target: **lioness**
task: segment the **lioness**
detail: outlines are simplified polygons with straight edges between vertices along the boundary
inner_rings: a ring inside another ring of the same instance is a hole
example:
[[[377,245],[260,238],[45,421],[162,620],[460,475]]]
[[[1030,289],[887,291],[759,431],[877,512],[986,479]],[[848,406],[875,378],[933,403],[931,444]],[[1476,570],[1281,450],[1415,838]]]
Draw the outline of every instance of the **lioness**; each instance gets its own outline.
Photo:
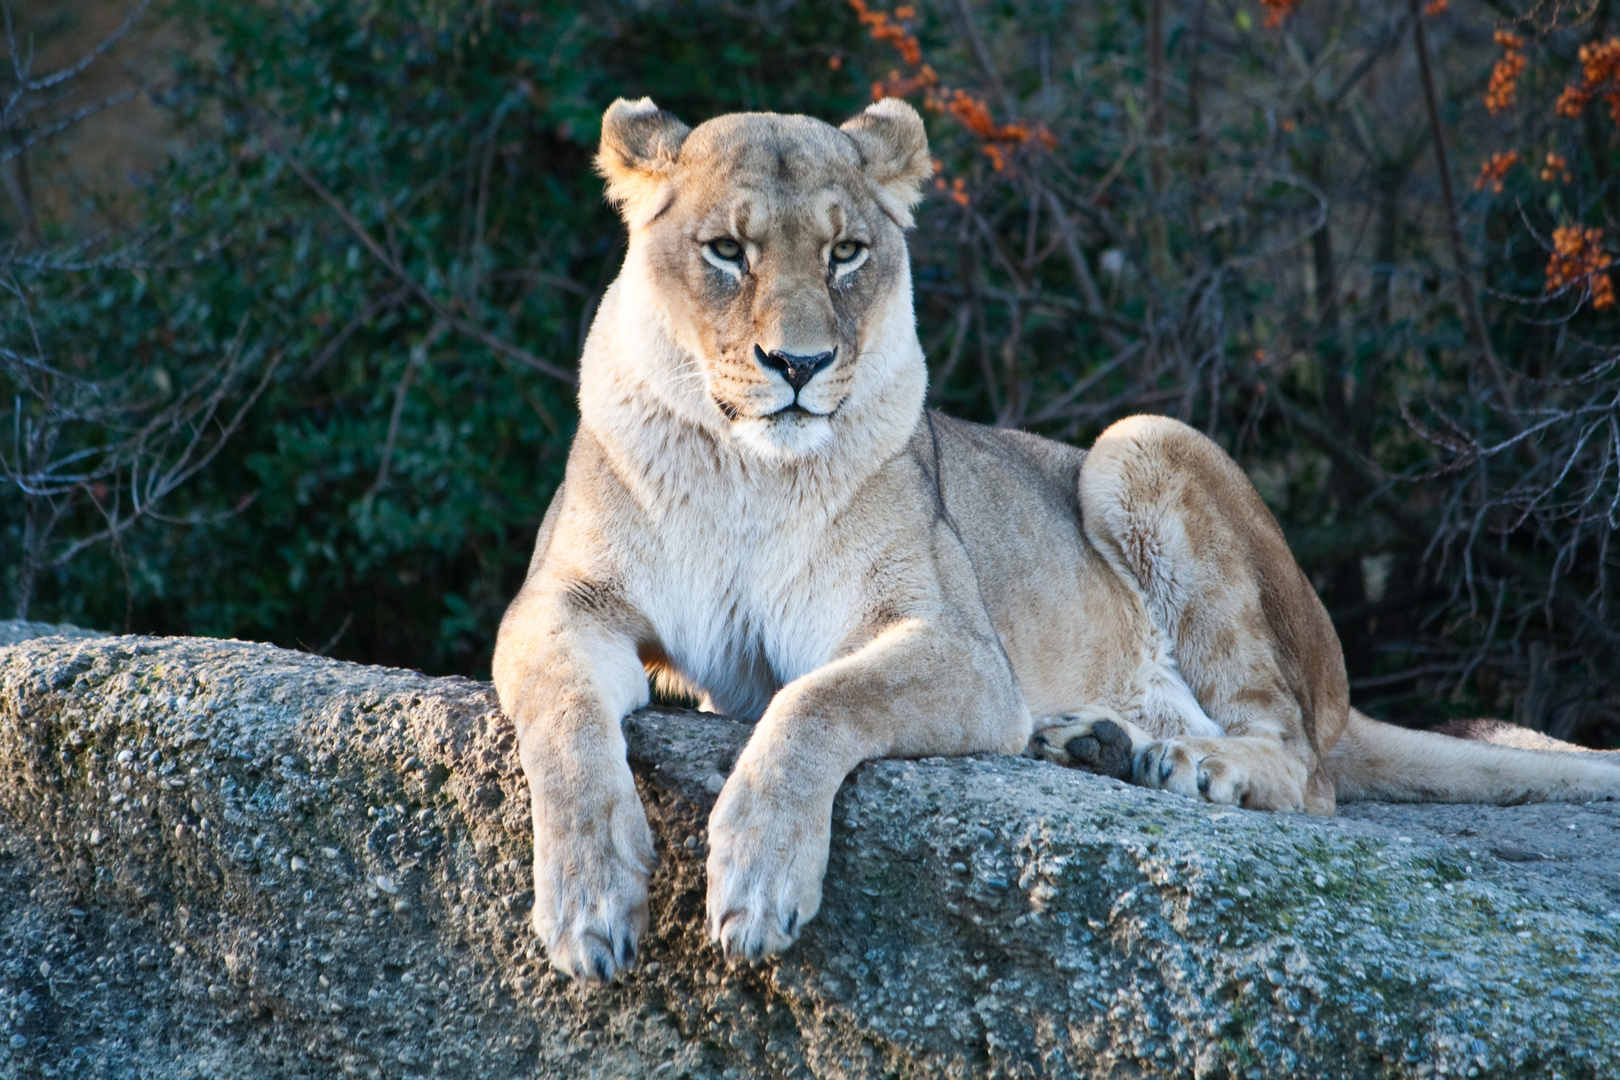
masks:
[[[1138,415],[1109,427],[1089,453],[1015,431],[987,429],[924,411],[926,368],[916,331],[904,231],[932,166],[920,117],[900,100],[880,101],[839,128],[800,115],[726,115],[691,129],[647,100],[615,102],[604,117],[599,166],[630,230],[628,256],[594,319],[580,364],[580,427],[524,584],[501,624],[493,668],[501,705],[517,727],[535,829],[535,925],[556,968],[583,980],[606,980],[632,964],[645,925],[653,842],[628,767],[620,719],[649,700],[649,677],[700,698],[705,709],[759,719],[709,818],[707,930],[728,957],[757,958],[788,946],[819,908],[835,791],[858,762],[880,757],[1032,752],[1212,802],[1331,815],[1336,797],[1520,802],[1620,796],[1620,770],[1596,761],[1496,747],[1388,727],[1352,711],[1339,644],[1326,613],[1251,483],[1215,443],[1175,420]]]

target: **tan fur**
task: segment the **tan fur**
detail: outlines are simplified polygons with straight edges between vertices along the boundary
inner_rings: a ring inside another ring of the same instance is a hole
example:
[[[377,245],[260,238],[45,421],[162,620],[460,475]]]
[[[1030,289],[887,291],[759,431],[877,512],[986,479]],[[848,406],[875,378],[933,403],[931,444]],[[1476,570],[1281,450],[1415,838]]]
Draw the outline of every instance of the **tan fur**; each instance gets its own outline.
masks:
[[[1335,797],[1574,798],[1620,794],[1620,770],[1443,739],[1427,744],[1352,712],[1338,640],[1254,487],[1212,441],[1172,419],[1136,416],[1110,427],[1091,452],[924,412],[926,369],[916,335],[903,231],[930,167],[920,119],[903,103],[883,101],[838,130],[804,116],[727,115],[691,130],[650,103],[619,102],[605,114],[600,166],[632,232],[624,269],[603,299],[581,358],[580,427],[524,585],[502,622],[493,666],[498,694],[517,731],[535,822],[535,925],[558,969],[591,981],[631,966],[645,922],[653,842],[626,763],[620,718],[648,701],[648,673],[719,711],[759,719],[709,818],[708,929],[728,957],[755,958],[788,946],[819,907],[834,794],[851,768],[870,758],[1025,751],[1063,763],[1103,762],[1145,785],[1253,808],[1332,813]],[[821,365],[796,390],[785,373],[809,356]]]

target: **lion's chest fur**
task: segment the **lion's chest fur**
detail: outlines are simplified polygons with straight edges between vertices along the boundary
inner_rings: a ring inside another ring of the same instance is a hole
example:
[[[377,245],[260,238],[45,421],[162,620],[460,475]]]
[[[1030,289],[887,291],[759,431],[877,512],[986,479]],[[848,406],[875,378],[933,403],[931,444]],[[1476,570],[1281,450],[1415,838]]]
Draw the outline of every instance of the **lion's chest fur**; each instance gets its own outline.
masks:
[[[650,625],[665,663],[714,710],[734,715],[759,716],[780,687],[835,660],[870,614],[875,597],[870,570],[891,548],[882,538],[894,525],[876,523],[868,505],[874,494],[844,479],[804,470],[738,468],[737,462],[687,461],[684,468],[666,473],[669,460],[640,472],[637,500],[645,516],[639,552],[622,571],[633,603]]]
[[[734,715],[759,716],[780,686],[827,663],[850,630],[861,598],[848,581],[819,569],[813,557],[822,531],[805,522],[780,522],[768,525],[758,519],[722,522],[701,511],[674,515],[663,538],[663,558],[647,569],[639,588],[642,609],[672,667],[705,696],[714,710]]]

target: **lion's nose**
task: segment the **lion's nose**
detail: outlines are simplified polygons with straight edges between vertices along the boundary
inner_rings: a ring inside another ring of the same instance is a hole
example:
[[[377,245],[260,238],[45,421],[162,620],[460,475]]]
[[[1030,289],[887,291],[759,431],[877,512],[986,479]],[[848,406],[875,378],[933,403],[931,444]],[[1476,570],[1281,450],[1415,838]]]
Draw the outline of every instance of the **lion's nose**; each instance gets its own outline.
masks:
[[[773,351],[768,353],[756,344],[754,348],[755,358],[763,369],[780,373],[797,394],[814,376],[832,363],[836,355],[836,350],[806,356]]]

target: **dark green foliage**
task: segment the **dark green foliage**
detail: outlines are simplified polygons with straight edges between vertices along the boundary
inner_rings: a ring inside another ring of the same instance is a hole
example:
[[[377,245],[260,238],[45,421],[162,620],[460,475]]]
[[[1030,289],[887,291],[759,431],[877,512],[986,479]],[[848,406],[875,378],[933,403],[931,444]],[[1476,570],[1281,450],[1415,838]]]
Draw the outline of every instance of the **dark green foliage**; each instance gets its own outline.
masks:
[[[156,185],[144,210],[163,229],[128,260],[110,257],[82,273],[11,267],[40,324],[42,353],[57,362],[69,351],[91,372],[204,364],[224,351],[242,321],[255,351],[280,357],[270,388],[216,462],[164,508],[173,517],[251,504],[206,526],[172,527],[150,521],[38,582],[29,613],[105,627],[260,638],[362,660],[470,673],[486,672],[495,627],[526,566],[533,535],[559,477],[574,422],[571,384],[526,365],[523,352],[567,374],[574,366],[590,313],[622,256],[622,231],[590,166],[602,107],[616,95],[648,93],[693,117],[767,106],[833,116],[860,108],[864,92],[825,63],[833,43],[854,43],[856,29],[841,9],[797,10],[781,21],[739,19],[710,6],[657,9],[593,4],[327,3],[274,6],[186,0],[178,17],[216,36],[206,61],[187,60],[167,99],[194,120],[196,151]],[[406,278],[465,323],[522,350],[508,355],[439,320]],[[307,169],[404,274],[387,267],[288,161]],[[3,552],[16,552],[22,540],[16,488],[0,489]],[[80,507],[79,532],[94,524],[94,508]]]
[[[1574,222],[1616,230],[1615,128],[1598,104],[1578,123],[1551,111],[1581,43],[1610,33],[1602,20],[1538,31],[1518,111],[1491,118],[1480,104],[1496,17],[1458,11],[1426,21],[1467,251],[1500,376],[1486,360],[1457,274],[1405,5],[1305,0],[1284,31],[1263,30],[1261,8],[1147,0],[1141,5],[1013,2],[923,5],[910,24],[944,83],[979,95],[1001,123],[1015,117],[1048,130],[995,168],[982,140],[944,113],[928,116],[943,183],[965,193],[925,203],[912,242],[920,331],[934,369],[934,403],[956,414],[1084,443],[1132,411],[1171,412],[1213,434],[1253,476],[1341,630],[1357,704],[1417,724],[1494,711],[1567,737],[1620,742],[1617,503],[1616,319],[1576,290],[1543,296],[1551,230]],[[6,369],[23,420],[59,419],[58,451],[91,447],[119,468],[30,503],[16,484],[0,484],[0,565],[11,606],[104,628],[239,636],[438,672],[485,673],[498,617],[520,580],[575,423],[570,376],[595,304],[622,259],[623,233],[590,166],[601,111],[614,97],[650,95],[691,123],[734,109],[800,111],[837,121],[867,104],[872,83],[903,64],[838,2],[554,3],[322,0],[275,5],[179,0],[168,11],[202,43],[179,57],[162,100],[189,123],[189,153],[133,197],[39,238],[22,228],[0,261]],[[24,585],[26,549],[48,562],[129,513],[140,478],[181,455],[198,414],[185,394],[222,386],[218,416],[232,417],[268,371],[267,388],[218,455],[150,514]],[[1523,153],[1500,194],[1470,190],[1480,161],[1509,146]],[[52,544],[29,546],[28,524],[63,508]],[[1537,178],[1547,149],[1568,157],[1569,184]],[[68,391],[117,407],[63,420]],[[61,394],[38,393],[44,363]]]

